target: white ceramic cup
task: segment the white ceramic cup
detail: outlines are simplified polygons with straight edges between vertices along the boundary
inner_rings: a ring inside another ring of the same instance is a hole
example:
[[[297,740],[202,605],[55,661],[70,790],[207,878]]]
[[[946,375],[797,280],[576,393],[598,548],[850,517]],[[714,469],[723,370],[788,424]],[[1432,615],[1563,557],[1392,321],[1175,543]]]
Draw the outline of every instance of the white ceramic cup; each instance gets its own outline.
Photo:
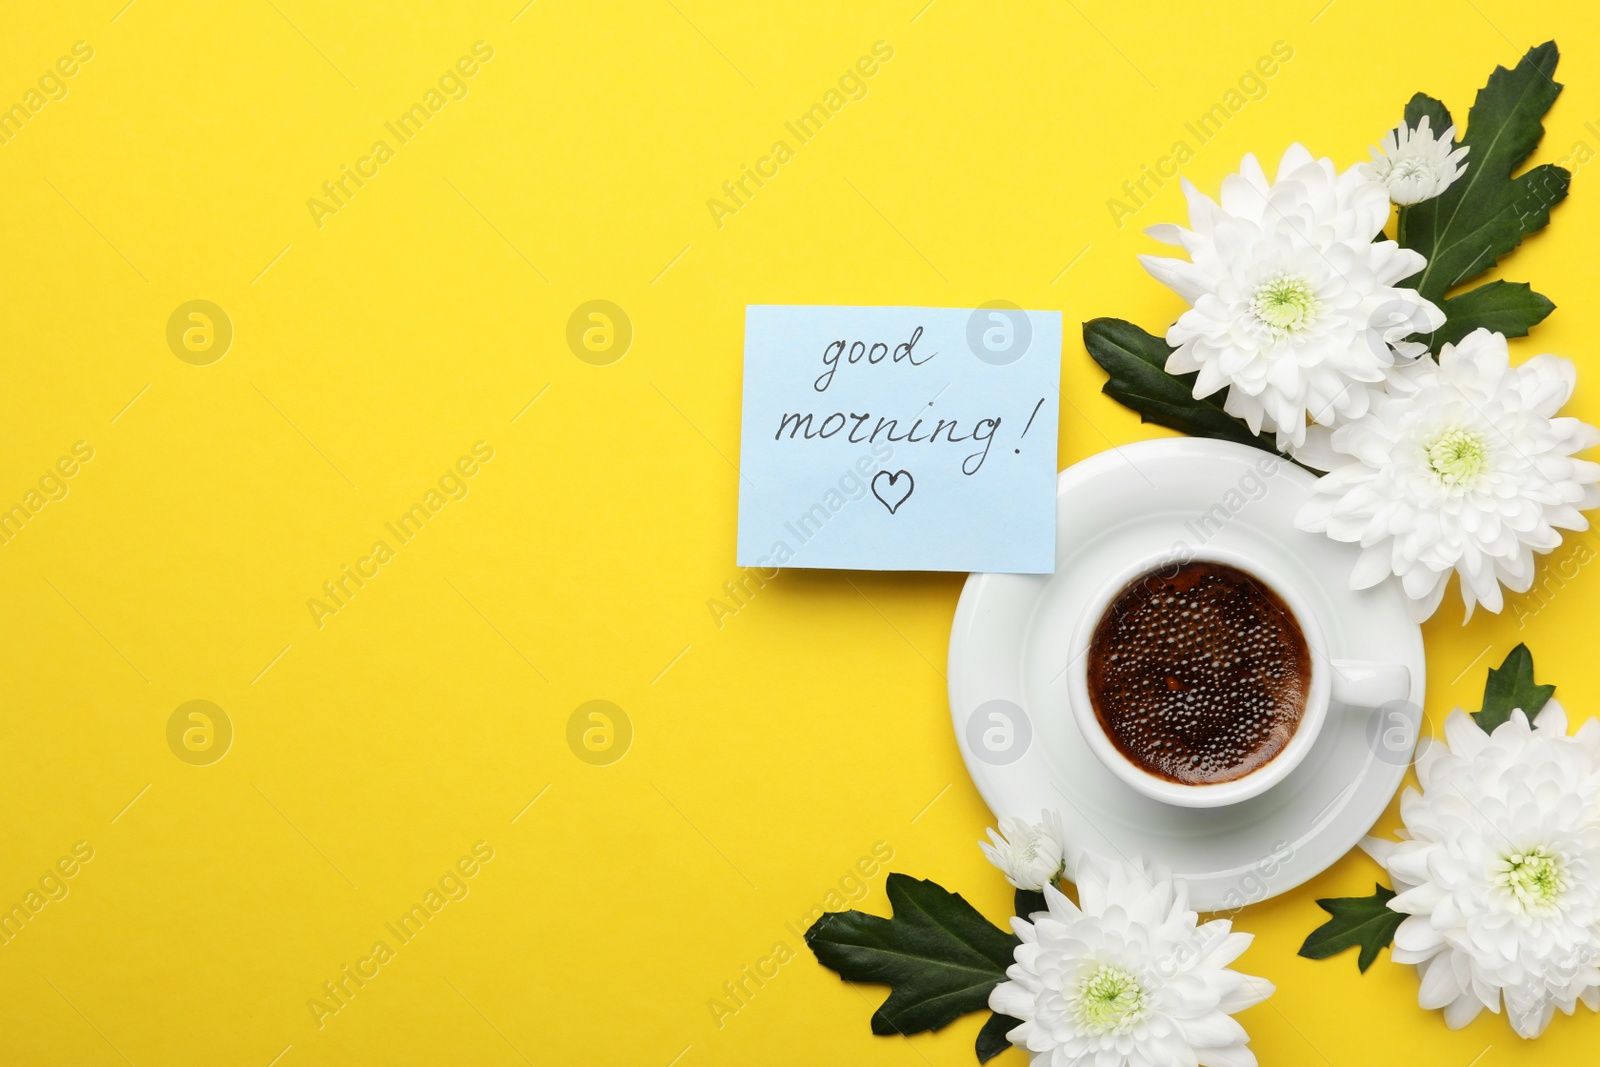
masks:
[[[1143,557],[1109,577],[1087,602],[1073,634],[1068,672],[1069,702],[1079,730],[1092,751],[1113,774],[1139,792],[1166,803],[1191,808],[1216,807],[1240,802],[1264,793],[1287,777],[1313,748],[1332,706],[1363,709],[1410,697],[1410,671],[1401,664],[1329,658],[1322,625],[1295,584],[1261,563],[1220,547],[1206,547],[1190,557],[1174,560],[1169,553]],[[1285,747],[1263,765],[1231,781],[1207,784],[1185,784],[1156,775],[1124,755],[1107,735],[1092,704],[1088,688],[1089,649],[1096,628],[1114,600],[1134,582],[1150,573],[1169,573],[1183,564],[1217,562],[1245,572],[1271,591],[1287,606],[1305,639],[1310,659],[1310,681],[1300,722]]]

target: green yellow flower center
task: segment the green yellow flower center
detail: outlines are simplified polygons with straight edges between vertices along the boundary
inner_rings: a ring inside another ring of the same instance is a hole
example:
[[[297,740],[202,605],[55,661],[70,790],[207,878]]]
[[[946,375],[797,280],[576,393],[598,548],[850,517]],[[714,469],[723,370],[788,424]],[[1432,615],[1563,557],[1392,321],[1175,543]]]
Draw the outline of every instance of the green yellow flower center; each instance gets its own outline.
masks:
[[[1430,182],[1438,181],[1441,177],[1440,168],[1432,161],[1424,157],[1408,156],[1394,161],[1391,177],[1391,181],[1418,180]]]
[[[1460,428],[1449,428],[1431,439],[1425,449],[1429,467],[1444,484],[1452,486],[1468,483],[1475,479],[1486,466],[1488,455],[1487,443],[1481,433]]]
[[[1321,304],[1310,282],[1302,276],[1279,272],[1256,287],[1251,300],[1251,311],[1259,320],[1279,333],[1295,333],[1309,327],[1315,320],[1321,309]]]
[[[1501,858],[1494,874],[1495,884],[1501,887],[1522,910],[1533,912],[1548,912],[1556,907],[1568,886],[1568,881],[1561,857],[1543,846],[1511,852]]]
[[[1147,1003],[1144,988],[1131,972],[1115,964],[1101,964],[1083,980],[1072,999],[1072,1012],[1079,1029],[1094,1035],[1125,1032],[1137,1024],[1145,1014]]]

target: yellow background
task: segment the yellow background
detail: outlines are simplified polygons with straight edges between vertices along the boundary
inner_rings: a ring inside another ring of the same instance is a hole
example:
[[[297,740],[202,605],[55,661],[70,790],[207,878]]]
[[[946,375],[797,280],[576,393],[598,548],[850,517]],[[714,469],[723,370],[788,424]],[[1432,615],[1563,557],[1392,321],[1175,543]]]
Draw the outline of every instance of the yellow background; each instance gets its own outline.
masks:
[[[1209,190],[1250,150],[1269,162],[1293,139],[1353,164],[1422,88],[1464,113],[1489,70],[1556,36],[1566,84],[1537,160],[1600,144],[1600,52],[1591,5],[1360,0],[1154,5],[831,0],[783,6],[680,0],[326,4],[300,0],[77,0],[7,9],[0,41],[0,103],[18,100],[80,39],[95,54],[0,152],[1,506],[12,506],[79,440],[95,454],[0,552],[5,709],[0,761],[0,903],[19,901],[76,841],[95,855],[0,953],[0,1062],[22,1064],[772,1064],[970,1064],[977,1017],[911,1041],[870,1037],[866,1020],[884,991],[843,985],[802,951],[719,1026],[707,1003],[776,948],[879,841],[894,849],[891,868],[939,880],[1003,921],[1010,893],[974,847],[990,817],[961,767],[947,715],[944,664],[959,575],[785,572],[718,626],[707,603],[740,574],[733,565],[743,306],[750,302],[975,305],[994,298],[1065,313],[1061,465],[1157,433],[1105,398],[1075,329],[1087,317],[1118,314],[1160,332],[1180,305],[1137,266],[1141,226],[1184,217],[1175,182],[1120,229],[1106,206],[1280,40],[1294,55],[1184,170]],[[1492,1015],[1455,1034],[1417,1006],[1409,969],[1296,958],[1323,896],[1370,892],[1378,868],[1357,853],[1308,886],[1239,916],[1258,939],[1239,967],[1274,979],[1279,994],[1243,1017],[1263,1064],[1563,1064],[1591,1054],[1600,1025],[1585,1009],[1530,1046]],[[1597,578],[1580,569],[1542,607],[1460,624],[1455,594],[1427,630],[1430,717],[1478,699],[1487,667],[1524,638],[1576,717],[1600,706],[1591,624]],[[1600,423],[1592,242],[1600,204],[1582,167],[1551,228],[1507,262],[1561,308],[1515,356],[1555,350],[1583,370],[1572,412]],[[479,840],[495,850],[469,886],[319,1029],[308,1004]],[[494,59],[320,229],[306,205],[480,39]],[[479,440],[495,457],[321,629],[306,605]],[[720,228],[706,205],[880,40],[894,51],[854,100]],[[631,350],[609,367],[580,362],[564,339],[572,309],[596,297],[617,302],[635,326]],[[224,359],[194,367],[167,348],[168,316],[197,297],[225,308],[236,335]],[[193,698],[224,708],[236,737],[219,763],[189,766],[167,746],[168,717]],[[591,698],[624,708],[635,736],[620,762],[594,767],[567,746],[568,717]],[[861,908],[886,911],[880,869]]]

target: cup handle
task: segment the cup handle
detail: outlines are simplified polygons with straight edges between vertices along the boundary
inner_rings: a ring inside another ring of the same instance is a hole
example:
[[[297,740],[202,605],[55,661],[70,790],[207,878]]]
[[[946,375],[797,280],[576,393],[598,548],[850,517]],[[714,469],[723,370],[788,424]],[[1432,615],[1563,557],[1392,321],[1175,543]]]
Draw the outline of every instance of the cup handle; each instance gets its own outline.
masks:
[[[1403,700],[1409,697],[1411,686],[1411,675],[1408,668],[1397,664],[1355,660],[1333,660],[1329,662],[1331,679],[1330,693],[1332,702],[1360,708],[1375,708],[1391,701]]]

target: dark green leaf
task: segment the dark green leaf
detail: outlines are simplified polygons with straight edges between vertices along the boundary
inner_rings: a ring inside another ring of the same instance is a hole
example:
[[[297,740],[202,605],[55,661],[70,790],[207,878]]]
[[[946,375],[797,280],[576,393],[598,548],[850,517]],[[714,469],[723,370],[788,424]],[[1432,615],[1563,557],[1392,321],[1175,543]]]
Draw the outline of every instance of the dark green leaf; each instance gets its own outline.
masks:
[[[1155,423],[1194,436],[1233,441],[1276,453],[1272,436],[1253,434],[1243,422],[1222,410],[1220,392],[1207,399],[1193,398],[1194,374],[1171,375],[1164,368],[1172,349],[1165,341],[1122,319],[1098,318],[1083,324],[1084,343],[1092,358],[1109,374],[1103,391],[1141,416],[1141,421]]]
[[[1014,911],[1017,916],[1028,920],[1034,913],[1048,910],[1044,893],[1040,891],[1017,889],[1014,893]]]
[[[1556,307],[1549,299],[1534,291],[1525,283],[1515,283],[1497,280],[1443,300],[1439,305],[1447,318],[1445,325],[1429,337],[1429,347],[1436,355],[1445,344],[1457,343],[1470,332],[1481,327],[1512,337],[1521,337],[1550,314]]]
[[[1490,268],[1525,237],[1547,225],[1551,208],[1566,196],[1570,173],[1559,167],[1544,164],[1513,180],[1512,173],[1528,158],[1544,133],[1541,120],[1563,88],[1552,79],[1560,55],[1553,40],[1530,50],[1512,71],[1498,66],[1475,100],[1461,143],[1470,145],[1466,172],[1441,196],[1401,209],[1398,226],[1399,243],[1423,254],[1428,262],[1424,270],[1401,284],[1413,285],[1424,297],[1437,302],[1456,285]],[[1434,101],[1413,99],[1406,115],[1430,113],[1430,123],[1437,122]]]
[[[978,1034],[976,1045],[976,1052],[979,1063],[985,1063],[1011,1046],[1005,1035],[1022,1022],[1018,1019],[997,1013],[992,1013]],[[1034,913],[1049,910],[1043,891],[1016,889],[1014,893],[1014,911],[1017,916],[1028,920]]]
[[[979,1032],[976,1042],[976,1053],[979,1064],[983,1064],[1012,1046],[1005,1036],[1010,1030],[1021,1024],[1021,1020],[1002,1014],[992,1013]]]
[[[1441,101],[1420,92],[1414,95],[1405,108],[1404,119],[1407,126],[1413,129],[1417,128],[1425,115],[1430,121],[1430,131],[1436,139],[1454,124],[1447,107]]]
[[[871,1018],[874,1034],[908,1034],[941,1028],[962,1015],[986,1009],[989,993],[1004,977],[1018,939],[994,926],[959,895],[951,893],[934,883],[891,872],[885,886],[894,917],[885,918],[856,911],[826,913],[806,932],[805,940],[822,964],[836,971],[844,980],[890,985],[890,996]]]
[[[1544,706],[1554,693],[1555,685],[1536,685],[1534,681],[1533,659],[1525,644],[1519,644],[1507,656],[1499,668],[1489,669],[1481,710],[1472,716],[1485,732],[1490,732],[1508,720],[1512,711],[1519,708],[1532,720]]]
[[[1313,959],[1325,959],[1356,945],[1362,946],[1357,960],[1359,969],[1363,974],[1375,959],[1379,951],[1392,943],[1395,932],[1406,916],[1387,907],[1388,902],[1396,896],[1395,891],[1376,884],[1374,895],[1367,897],[1333,898],[1318,899],[1315,903],[1333,917],[1309,935],[1299,951],[1300,956]]]

